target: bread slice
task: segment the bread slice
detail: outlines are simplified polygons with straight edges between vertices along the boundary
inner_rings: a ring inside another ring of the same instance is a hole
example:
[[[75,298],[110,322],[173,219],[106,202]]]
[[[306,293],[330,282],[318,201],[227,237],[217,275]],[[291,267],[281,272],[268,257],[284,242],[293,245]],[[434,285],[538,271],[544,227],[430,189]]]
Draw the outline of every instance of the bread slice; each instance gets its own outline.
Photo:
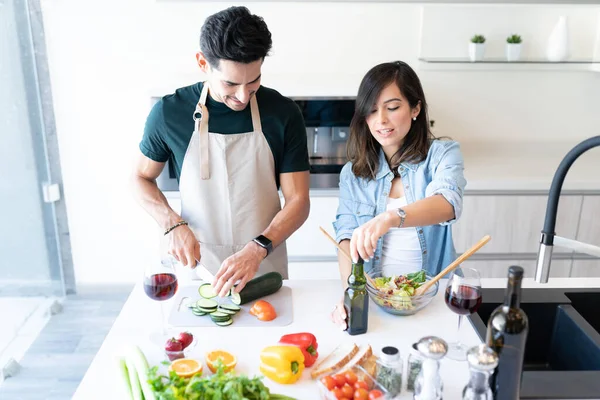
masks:
[[[358,351],[351,360],[342,367],[343,371],[351,368],[355,365],[362,365],[373,354],[371,346],[367,344],[367,345],[360,346]]]
[[[359,351],[359,347],[354,343],[343,343],[339,345],[329,354],[314,366],[311,372],[311,377],[315,379],[324,374],[330,374],[346,365]]]
[[[371,354],[371,355],[367,357],[361,362],[359,364],[371,377],[375,377],[376,372],[377,368],[377,363],[378,357],[375,355]]]

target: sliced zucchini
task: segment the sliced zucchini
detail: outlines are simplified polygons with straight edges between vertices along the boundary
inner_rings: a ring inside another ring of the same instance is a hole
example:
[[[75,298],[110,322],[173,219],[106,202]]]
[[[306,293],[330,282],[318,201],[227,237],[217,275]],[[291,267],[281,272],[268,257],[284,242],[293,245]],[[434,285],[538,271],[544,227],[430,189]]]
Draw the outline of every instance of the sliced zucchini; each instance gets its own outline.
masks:
[[[226,318],[224,317],[230,318],[230,315],[219,311],[215,311],[215,312],[210,313],[211,317],[218,318]]]
[[[201,299],[196,302],[196,307],[204,309],[211,309],[216,310],[217,306],[218,308],[218,304],[216,301],[208,299]]]
[[[214,321],[215,324],[223,327],[231,325],[233,323],[233,319],[229,319],[229,320],[221,322]]]
[[[233,293],[229,296],[233,304],[234,302],[234,305],[240,305],[242,300],[241,301],[241,297],[239,293]]]
[[[220,305],[217,309],[217,311],[226,314],[230,315],[234,315],[237,313],[234,311],[223,308]]]
[[[198,311],[206,313],[204,314],[209,314],[214,312],[218,309],[213,308],[209,309],[201,308],[202,307],[196,309],[198,310]]]
[[[213,287],[210,283],[204,283],[206,284],[202,284],[199,288],[198,291],[200,295],[201,296],[206,299],[210,299],[216,297],[217,295]]]
[[[209,314],[205,312],[197,309],[192,309],[192,313],[197,316],[203,316]]]
[[[232,311],[236,313],[240,311],[241,309],[240,307],[234,304],[222,304],[218,306],[223,310],[227,310]]]

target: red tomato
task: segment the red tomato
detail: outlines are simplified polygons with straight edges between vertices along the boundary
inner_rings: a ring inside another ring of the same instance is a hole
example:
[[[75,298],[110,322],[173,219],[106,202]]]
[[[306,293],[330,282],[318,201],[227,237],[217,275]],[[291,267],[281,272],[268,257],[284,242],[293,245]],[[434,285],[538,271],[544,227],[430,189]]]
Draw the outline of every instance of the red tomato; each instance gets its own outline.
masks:
[[[336,387],[336,382],[333,377],[329,376],[326,376],[322,378],[321,381],[326,388],[330,391]]]
[[[345,384],[341,389],[343,394],[345,398],[352,399],[354,395],[354,388],[351,386],[347,384]]]
[[[368,392],[366,389],[362,388],[357,388],[354,393],[354,395],[353,399],[356,400],[369,400],[369,397]]]
[[[347,371],[345,374],[345,378],[347,383],[351,386],[352,386],[356,383],[358,379],[357,375],[353,372],[351,371]]]
[[[368,395],[368,400],[377,400],[383,397],[383,393],[381,391],[374,389],[376,390],[371,390]]]
[[[367,392],[368,390],[368,385],[365,381],[359,380],[354,384],[354,388],[357,389],[361,388],[366,390]]]
[[[336,399],[340,400],[344,400],[344,395],[341,388],[335,388],[330,392],[332,392]]]
[[[335,374],[337,375],[333,375],[333,379],[334,379],[336,383],[336,387],[340,388],[344,386],[346,383],[346,379],[343,374]]]

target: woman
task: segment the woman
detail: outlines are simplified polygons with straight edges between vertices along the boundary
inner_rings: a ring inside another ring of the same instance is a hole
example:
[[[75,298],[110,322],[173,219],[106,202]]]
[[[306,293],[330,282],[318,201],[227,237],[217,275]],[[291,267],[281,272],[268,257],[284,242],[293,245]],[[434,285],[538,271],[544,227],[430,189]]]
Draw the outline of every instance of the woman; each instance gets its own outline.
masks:
[[[450,225],[460,217],[465,184],[463,158],[457,142],[437,139],[430,133],[425,96],[419,78],[410,66],[402,61],[377,65],[371,69],[361,81],[356,101],[356,109],[351,125],[347,150],[349,161],[340,173],[340,199],[334,227],[338,243],[356,261],[360,256],[365,262],[365,271],[381,267],[385,276],[404,274],[425,269],[431,275],[435,275],[454,260],[455,254]],[[338,253],[340,275],[345,289],[352,264]],[[345,330],[345,308],[339,303],[332,313],[333,320]]]

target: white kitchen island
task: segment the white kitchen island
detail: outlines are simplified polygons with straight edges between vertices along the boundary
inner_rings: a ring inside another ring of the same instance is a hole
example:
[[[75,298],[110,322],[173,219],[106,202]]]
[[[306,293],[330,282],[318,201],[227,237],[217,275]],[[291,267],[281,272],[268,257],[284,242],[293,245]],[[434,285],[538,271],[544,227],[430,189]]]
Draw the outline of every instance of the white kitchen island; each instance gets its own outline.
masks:
[[[284,285],[292,288],[294,316],[293,323],[285,327],[257,328],[236,327],[235,323],[229,327],[189,328],[198,341],[190,356],[204,361],[204,354],[212,350],[221,349],[236,355],[238,359],[237,372],[251,376],[259,374],[259,353],[264,347],[275,344],[283,334],[307,331],[316,335],[318,341],[320,358],[325,356],[343,341],[352,341],[358,344],[369,343],[377,355],[383,346],[390,345],[398,347],[405,362],[411,345],[422,337],[432,335],[438,336],[452,342],[456,337],[457,315],[448,310],[443,298],[446,282],[442,279],[438,293],[429,306],[413,316],[401,317],[387,314],[371,301],[369,315],[369,328],[366,335],[350,336],[332,324],[329,317],[332,307],[341,295],[340,282],[336,280],[319,281],[297,280],[284,281]],[[74,397],[81,400],[102,399],[119,400],[119,392],[114,359],[129,344],[138,344],[152,365],[157,365],[165,359],[161,349],[148,341],[148,334],[159,327],[160,314],[157,303],[149,299],[139,284],[136,285],[84,377]],[[441,363],[441,373],[444,384],[444,399],[460,399],[462,390],[469,378],[468,363],[444,359]],[[285,394],[300,400],[319,400],[319,389],[307,370],[295,385],[279,385],[267,379],[264,381],[273,393]],[[540,285],[529,279],[524,280],[523,287],[572,288],[600,288],[600,278],[555,278],[545,285]],[[461,341],[468,345],[476,345],[480,341],[468,320],[464,319],[460,334]],[[507,279],[483,279],[482,286],[488,288],[505,286]],[[403,392],[399,399],[412,399],[412,393]],[[204,364],[204,373],[210,373]]]

